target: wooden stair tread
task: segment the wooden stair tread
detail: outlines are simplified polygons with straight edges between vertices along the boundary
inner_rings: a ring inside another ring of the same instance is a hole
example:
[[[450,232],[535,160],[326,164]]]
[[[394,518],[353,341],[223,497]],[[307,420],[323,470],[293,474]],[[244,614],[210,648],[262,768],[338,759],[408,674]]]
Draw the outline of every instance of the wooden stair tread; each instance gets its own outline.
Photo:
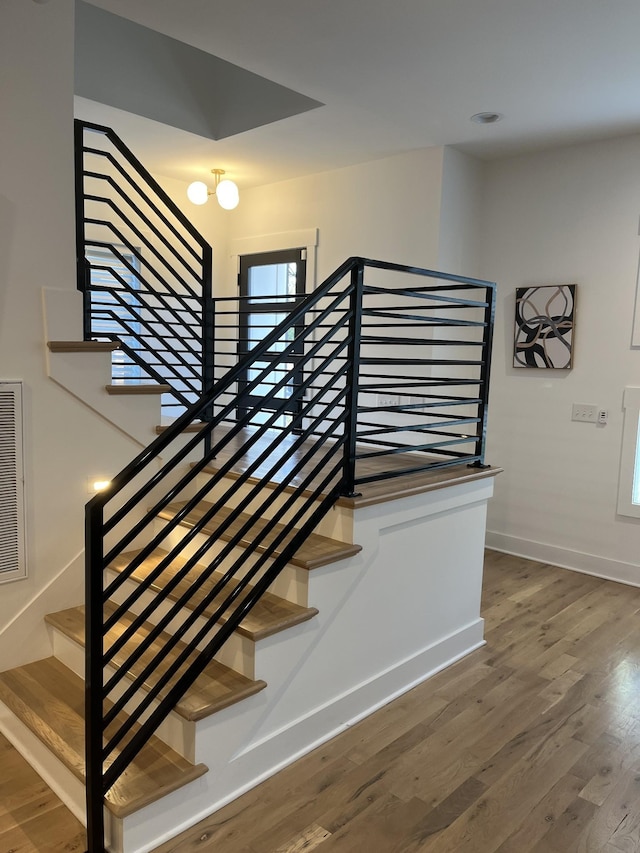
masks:
[[[236,630],[240,634],[254,641],[258,641],[293,626],[309,620],[319,612],[316,608],[304,607],[267,592],[261,598],[244,618]],[[133,573],[132,580],[139,582],[146,578],[168,553],[162,549],[156,549]],[[162,574],[150,587],[155,591],[161,591],[185,564],[187,559],[175,556]],[[195,566],[168,596],[171,600],[176,601],[193,586],[193,581],[200,573],[201,567]],[[192,593],[191,605],[192,609],[203,599],[222,575],[215,571],[199,590]],[[133,551],[121,555],[108,567],[117,572],[122,571],[139,552]],[[209,617],[213,614],[220,599],[215,598],[204,610],[204,615]],[[227,596],[234,584],[232,580],[223,596]],[[219,621],[224,624],[226,617],[222,616]]]
[[[346,543],[315,533],[311,533],[289,561],[293,565],[310,570],[353,556],[361,551],[361,546]],[[256,546],[259,552],[264,552],[266,548],[285,528],[284,524],[274,522],[268,518],[253,516],[241,512],[220,537],[225,541],[229,541],[243,525],[250,521],[252,522],[251,534],[255,536],[268,526],[269,530],[265,538],[265,545]],[[191,529],[211,507],[209,503],[203,501],[190,512],[181,523]],[[215,532],[217,525],[231,513],[231,509],[226,507],[219,510],[213,518],[203,527],[202,532],[210,535]],[[165,519],[171,519],[183,508],[186,502],[173,502],[158,514]],[[240,542],[241,547],[251,546],[251,539],[245,536]],[[281,551],[283,543],[275,551],[276,554]]]
[[[183,429],[182,432],[187,433],[195,433],[199,432],[207,425],[206,422],[193,422]],[[161,434],[170,428],[171,424],[161,424],[155,426],[155,430],[156,434]]]
[[[190,721],[197,721],[260,691],[266,686],[266,682],[252,680],[216,661],[212,661],[175,706],[176,713]],[[149,662],[160,654],[161,658],[145,684],[145,688],[150,689],[186,646],[182,641],[166,652],[165,644],[169,635],[163,632],[127,673],[127,677],[132,679],[138,676]],[[47,623],[80,645],[85,645],[85,609],[83,605],[47,615],[45,619]],[[131,639],[115,656],[112,663],[114,668],[119,668],[125,664],[127,657],[148,634],[152,626],[146,623],[134,633]],[[109,648],[122,633],[133,622],[134,614],[127,613],[120,618],[117,624],[108,633],[105,640],[105,649]],[[111,615],[117,607],[110,602],[105,608],[107,615]],[[187,658],[187,665],[197,657],[194,652]],[[160,694],[160,698],[164,697],[167,687]]]
[[[0,699],[56,756],[84,784],[84,700],[84,682],[55,658],[49,658],[0,673]],[[153,736],[105,796],[105,805],[116,817],[124,817],[203,775],[209,769],[203,764],[193,765]]]
[[[262,482],[263,488],[271,490],[282,487],[283,494],[293,494],[295,491],[305,498],[310,498],[315,496],[315,500],[320,501],[326,496],[322,494],[315,495],[315,491],[310,488],[302,489],[294,484],[284,486],[276,479],[270,480],[266,482],[259,476],[248,476],[245,481],[249,485],[256,485]],[[239,479],[244,473],[240,467],[237,469],[231,469],[224,474],[225,479],[235,480]],[[203,468],[201,473],[207,475],[218,474],[219,468],[214,461]],[[335,500],[335,506],[351,507],[353,503],[352,499],[340,496]],[[196,463],[192,462],[190,467],[195,467]]]
[[[371,481],[356,484],[357,495],[353,497],[340,496],[336,501],[336,505],[354,510],[377,504],[425,493],[459,483],[497,476],[503,469],[495,467],[484,469],[470,467],[464,463],[440,468],[418,469],[427,462],[442,462],[440,458],[427,456],[428,454],[408,453],[356,459],[356,476],[362,478],[376,477]],[[270,430],[247,449],[245,444],[254,437],[255,428],[244,428],[222,447],[204,471],[213,473],[239,451],[243,454],[233,462],[232,469],[224,476],[234,479],[246,472],[250,465],[253,470],[259,456],[276,440],[278,444],[277,454],[282,455],[288,452],[293,453],[264,486],[274,488],[286,480],[285,492],[289,493],[308,477],[309,469],[307,463],[295,473],[291,469],[312,449],[313,441],[306,441],[300,447],[297,436],[281,435],[275,430]],[[261,463],[248,482],[255,483],[265,476],[274,462],[270,456],[267,462]],[[228,423],[216,426],[214,433],[214,441],[222,441],[233,425]],[[390,471],[394,475],[387,479],[376,479]],[[317,486],[317,477],[311,487]]]
[[[111,352],[120,349],[120,343],[111,341],[96,341],[92,340],[86,341],[80,341],[75,340],[71,341],[48,341],[47,345],[50,352]]]
[[[171,392],[171,386],[167,384],[151,383],[141,383],[133,384],[110,384],[105,386],[107,393],[114,395],[158,395]]]

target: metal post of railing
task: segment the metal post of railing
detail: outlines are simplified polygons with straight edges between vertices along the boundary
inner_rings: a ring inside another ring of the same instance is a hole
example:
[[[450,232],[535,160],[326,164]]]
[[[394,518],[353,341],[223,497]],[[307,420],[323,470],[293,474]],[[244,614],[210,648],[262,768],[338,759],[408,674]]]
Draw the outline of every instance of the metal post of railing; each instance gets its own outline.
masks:
[[[202,393],[206,394],[213,386],[214,378],[214,358],[215,336],[214,302],[212,288],[212,248],[208,245],[203,247],[203,276],[202,285],[203,289],[202,298],[202,350],[203,382]],[[212,416],[212,408],[208,407],[203,417],[209,421]]]
[[[364,264],[361,259],[357,259],[356,264],[351,271],[351,289],[349,319],[349,338],[348,359],[349,369],[346,376],[347,388],[347,394],[345,403],[347,415],[345,425],[347,433],[344,449],[344,462],[345,496],[352,497],[358,496],[355,490],[355,473],[358,408],[358,397],[360,366],[360,359],[362,324],[362,311]]]
[[[103,505],[95,499],[86,506],[85,525],[85,698],[85,768],[87,835],[88,853],[104,853],[104,830],[102,764],[103,672],[102,602],[103,586]]]
[[[76,271],[77,289],[83,293],[83,338],[88,341],[91,336],[90,299],[89,284],[90,268],[86,259],[85,244],[85,205],[84,182],[84,125],[77,119],[74,123],[74,154],[75,186],[75,225],[76,247]]]
[[[484,313],[484,328],[482,352],[482,362],[480,374],[480,397],[478,430],[475,451],[480,458],[469,467],[485,468],[490,467],[484,463],[486,444],[486,436],[489,389],[489,380],[492,349],[493,332],[495,316],[495,285],[486,287],[486,305]]]
[[[207,394],[213,386],[215,379],[215,363],[214,359],[215,343],[215,328],[214,305],[212,282],[212,247],[206,244],[203,248],[203,257],[202,332],[202,395]],[[207,456],[211,449],[212,434],[209,430],[205,436],[204,447],[204,452]],[[210,422],[213,417],[213,402],[203,412],[203,419]]]

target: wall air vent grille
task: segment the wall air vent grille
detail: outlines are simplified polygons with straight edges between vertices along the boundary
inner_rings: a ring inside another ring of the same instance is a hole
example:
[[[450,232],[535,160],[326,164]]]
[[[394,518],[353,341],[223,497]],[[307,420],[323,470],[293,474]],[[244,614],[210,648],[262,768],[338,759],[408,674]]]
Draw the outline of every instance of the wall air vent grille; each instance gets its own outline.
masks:
[[[23,447],[22,382],[8,382],[0,380],[0,583],[26,577],[25,521]]]

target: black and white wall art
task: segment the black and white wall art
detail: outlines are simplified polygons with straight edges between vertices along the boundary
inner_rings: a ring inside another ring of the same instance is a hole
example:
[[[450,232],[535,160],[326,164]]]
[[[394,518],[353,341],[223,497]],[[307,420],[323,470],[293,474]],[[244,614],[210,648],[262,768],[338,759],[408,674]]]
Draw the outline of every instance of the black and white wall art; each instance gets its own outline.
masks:
[[[514,358],[513,363],[514,367],[568,369],[572,368],[572,358],[575,318],[576,284],[567,285],[550,285],[516,288]]]

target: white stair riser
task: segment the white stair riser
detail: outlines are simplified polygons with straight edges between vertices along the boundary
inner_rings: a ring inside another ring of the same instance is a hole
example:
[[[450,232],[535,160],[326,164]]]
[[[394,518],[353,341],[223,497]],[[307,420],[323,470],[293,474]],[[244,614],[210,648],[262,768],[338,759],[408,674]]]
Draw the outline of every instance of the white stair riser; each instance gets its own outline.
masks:
[[[12,744],[35,770],[56,795],[82,824],[86,826],[86,804],[85,786],[48,748],[42,741],[0,701],[0,729]],[[105,839],[110,853],[124,853],[120,840],[122,833],[119,819],[115,818],[105,808]]]
[[[216,656],[216,660],[250,678],[255,679],[255,661],[253,640],[234,632],[229,638]],[[139,597],[127,607],[132,612],[137,614],[142,612],[144,608],[156,600],[156,594],[151,591],[143,591]],[[139,592],[139,585],[132,581],[126,580],[113,597],[116,603],[122,604],[132,594]],[[158,604],[151,616],[147,620],[155,624],[172,609],[173,602],[165,601]],[[199,630],[205,626],[206,622],[202,617],[198,617],[183,639],[188,643]],[[173,619],[166,628],[167,633],[171,633],[180,623]],[[109,572],[110,579],[114,576]],[[203,648],[203,643],[198,645]]]
[[[347,507],[334,506],[314,529],[316,533],[351,544],[353,543],[353,511]],[[265,508],[265,501],[269,499],[274,491],[272,487],[266,486],[258,496],[254,498],[243,511],[249,514],[255,512],[263,516],[273,517],[278,510],[282,508],[290,497],[287,493],[280,493],[269,506]],[[225,496],[227,491],[234,483],[234,479],[229,477],[216,484],[207,497],[206,501],[213,502],[217,499]],[[235,494],[225,502],[227,506],[237,506],[250,492],[254,488],[251,484],[243,483]],[[279,521],[286,522],[295,514],[295,509],[288,509]],[[208,478],[208,474],[203,473],[198,475],[198,486],[204,486]]]
[[[289,563],[283,569],[279,575],[269,588],[272,593],[280,597],[302,606],[308,606],[308,579],[309,571]],[[197,533],[188,544],[182,546],[181,557],[190,558],[199,548],[209,542],[210,546],[207,555],[211,562],[228,544],[223,542],[213,542],[206,534]],[[179,545],[190,529],[179,524],[165,536],[160,547],[170,551]],[[228,566],[233,561],[240,559],[245,555],[245,550],[241,547],[232,548],[226,560]],[[155,527],[155,535],[161,533],[166,522],[158,520]],[[237,574],[239,578],[245,574],[246,570],[240,564]],[[265,568],[271,567],[272,562],[269,558],[265,563]],[[247,568],[251,565],[247,561]]]
[[[154,734],[181,755],[195,764],[195,731],[194,724],[173,711],[161,724]],[[85,657],[84,648],[54,627],[49,625],[51,631],[54,656],[80,677],[84,678]],[[120,698],[131,683],[127,678],[123,678],[109,696],[114,699]],[[134,698],[125,708],[128,714],[130,709],[134,709],[146,694],[142,691],[137,691]],[[156,708],[158,703],[154,700],[144,718]],[[108,668],[109,678],[115,671],[112,667]]]

